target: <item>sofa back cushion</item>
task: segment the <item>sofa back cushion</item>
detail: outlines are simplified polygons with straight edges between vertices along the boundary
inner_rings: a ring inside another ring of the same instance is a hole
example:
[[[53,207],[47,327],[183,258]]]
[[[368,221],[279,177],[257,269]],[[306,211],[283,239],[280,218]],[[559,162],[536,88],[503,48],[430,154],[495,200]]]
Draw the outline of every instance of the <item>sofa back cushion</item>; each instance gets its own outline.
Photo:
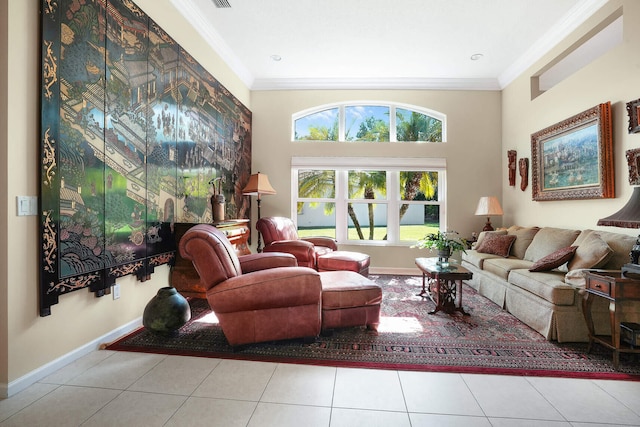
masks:
[[[583,230],[577,238],[574,243],[577,249],[573,258],[567,263],[568,270],[572,270],[596,268],[601,268],[606,264],[613,254],[613,250],[609,246],[601,237],[598,232],[591,230]]]
[[[637,236],[627,235],[619,233],[603,231],[597,231],[600,236],[609,246],[613,250],[613,254],[601,268],[613,270],[618,270],[625,264],[630,262],[630,256],[629,254],[636,241]]]
[[[580,232],[579,230],[564,229],[551,227],[542,227],[535,235],[531,243],[525,253],[524,259],[530,261],[535,262],[544,257],[562,248],[571,246],[576,239]]]
[[[536,234],[540,229],[539,227],[530,227],[512,226],[507,229],[507,234],[516,236],[516,239],[513,244],[511,248],[511,255],[522,260],[524,257],[527,249],[533,240],[533,239]]]

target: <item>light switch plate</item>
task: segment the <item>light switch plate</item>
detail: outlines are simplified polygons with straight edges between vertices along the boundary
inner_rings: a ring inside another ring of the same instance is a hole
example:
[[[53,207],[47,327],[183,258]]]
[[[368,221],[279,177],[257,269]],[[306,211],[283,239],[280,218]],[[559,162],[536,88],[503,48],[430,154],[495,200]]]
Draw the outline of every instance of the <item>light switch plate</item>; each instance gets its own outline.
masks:
[[[38,215],[38,201],[36,196],[17,196],[17,216],[23,216]]]

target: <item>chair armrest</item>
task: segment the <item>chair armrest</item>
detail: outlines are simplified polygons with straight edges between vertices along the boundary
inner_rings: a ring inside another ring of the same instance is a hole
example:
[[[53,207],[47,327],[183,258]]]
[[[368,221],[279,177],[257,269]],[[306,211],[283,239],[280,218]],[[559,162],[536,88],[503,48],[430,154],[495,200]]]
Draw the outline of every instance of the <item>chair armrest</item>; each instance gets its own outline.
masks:
[[[264,248],[264,252],[285,252],[294,255],[297,260],[298,266],[301,266],[315,268],[315,254],[314,245],[310,242],[302,240],[283,240],[279,241],[276,241]]]
[[[245,274],[261,270],[279,267],[295,267],[298,265],[295,256],[289,253],[277,252],[267,252],[263,253],[260,253],[244,255],[239,256],[240,265],[243,274]]]
[[[208,290],[207,295],[208,302],[214,312],[219,313],[228,313],[276,308],[318,304],[320,306],[322,288],[320,276],[315,270],[303,267],[278,267],[246,274],[231,278]]]
[[[329,248],[333,250],[333,251],[337,251],[338,249],[337,243],[335,239],[329,237],[323,236],[311,236],[305,237],[300,239],[309,242],[317,246],[321,246]]]

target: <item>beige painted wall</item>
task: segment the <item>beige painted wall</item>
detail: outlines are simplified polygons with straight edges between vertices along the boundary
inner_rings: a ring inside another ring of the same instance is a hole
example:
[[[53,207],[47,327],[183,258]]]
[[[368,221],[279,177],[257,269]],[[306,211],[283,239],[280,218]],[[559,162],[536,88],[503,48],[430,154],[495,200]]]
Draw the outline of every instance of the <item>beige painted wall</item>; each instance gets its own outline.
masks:
[[[290,216],[291,210],[290,165],[292,156],[322,156],[356,157],[360,156],[421,158],[436,157],[447,159],[447,189],[448,229],[458,231],[464,238],[474,231],[480,231],[486,219],[474,216],[478,199],[484,195],[495,195],[500,197],[502,176],[500,140],[501,124],[500,92],[494,91],[324,91],[253,91],[251,101],[253,115],[253,173],[259,171],[268,175],[271,183],[277,191],[277,195],[262,197],[262,216]],[[447,117],[447,142],[440,144],[422,144],[320,143],[291,142],[292,113],[325,104],[354,100],[388,101],[415,105],[444,113]],[[341,245],[341,249],[356,250],[370,254],[372,267],[401,268],[415,268],[414,260],[421,252],[408,247],[356,246]],[[500,224],[500,218],[494,218],[494,224]]]
[[[531,134],[604,102],[611,101],[612,105],[616,198],[575,201],[556,201],[532,202],[531,186],[525,192],[503,185],[505,224],[538,225],[549,225],[563,227],[599,229],[637,235],[637,230],[628,230],[611,227],[597,227],[597,220],[618,211],[628,200],[633,188],[629,185],[625,150],[640,147],[640,134],[627,134],[628,118],[625,107],[627,102],[640,98],[640,87],[638,80],[640,73],[640,25],[640,2],[633,0],[612,0],[586,23],[503,91],[503,152],[509,149],[516,149],[519,157],[531,157]],[[620,7],[623,7],[624,43],[533,100],[530,100],[529,78]]]
[[[263,198],[263,215],[288,215],[290,211],[289,164],[291,156],[359,156],[363,152],[360,145],[332,144],[309,145],[290,142],[291,113],[322,104],[351,100],[377,100],[409,103],[447,113],[449,124],[448,144],[371,147],[367,155],[379,157],[446,157],[448,161],[448,199],[449,227],[466,235],[482,226],[484,219],[473,216],[477,200],[481,195],[496,194],[502,197],[506,217],[493,219],[494,225],[535,224],[594,228],[598,218],[609,215],[624,204],[632,191],[626,181],[625,149],[640,147],[640,135],[627,135],[625,103],[639,97],[638,89],[640,32],[640,2],[633,0],[613,0],[593,19],[502,92],[392,91],[310,91],[250,92],[218,57],[207,48],[203,40],[187,25],[168,0],[136,0],[137,4],[155,20],[232,92],[253,111],[253,170],[267,173],[279,194]],[[168,268],[158,268],[151,282],[141,283],[129,278],[122,280],[122,299],[113,302],[109,297],[98,299],[88,292],[80,291],[62,297],[60,303],[52,307],[52,315],[43,319],[38,316],[38,226],[36,217],[17,217],[14,212],[16,195],[36,195],[38,191],[38,131],[39,115],[38,0],[7,0],[0,3],[0,234],[0,387],[140,316],[143,306],[159,287],[167,284]],[[614,128],[617,199],[564,202],[532,202],[530,188],[524,193],[507,185],[506,150],[517,149],[520,156],[530,157],[530,134],[608,99],[614,104]],[[625,44],[538,98],[530,102],[528,76],[578,38],[619,5],[625,9]],[[372,254],[373,266],[413,267],[414,249],[354,247]]]
[[[0,88],[8,90],[8,96],[1,95],[0,148],[1,191],[0,290],[0,389],[28,373],[141,316],[144,306],[160,287],[168,284],[168,266],[160,266],[152,276],[152,280],[143,283],[127,276],[121,280],[121,298],[115,301],[109,296],[97,298],[85,289],[61,297],[59,304],[52,306],[52,315],[44,318],[38,316],[38,279],[39,264],[38,235],[38,216],[16,217],[16,195],[38,195],[39,153],[39,0],[10,0],[1,2],[0,8],[2,24],[0,28],[0,68],[3,72]],[[199,36],[182,18],[168,0],[136,0],[137,4],[244,103],[250,107],[249,90],[211,50]]]

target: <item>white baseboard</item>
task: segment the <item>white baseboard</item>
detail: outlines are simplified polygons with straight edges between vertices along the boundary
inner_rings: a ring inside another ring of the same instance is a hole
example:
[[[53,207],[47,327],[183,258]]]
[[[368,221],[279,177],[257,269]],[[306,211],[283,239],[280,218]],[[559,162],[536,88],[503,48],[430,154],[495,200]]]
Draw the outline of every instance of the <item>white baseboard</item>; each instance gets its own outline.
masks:
[[[142,317],[140,317],[82,346],[36,369],[9,383],[0,383],[0,398],[6,398],[14,395],[40,380],[44,378],[70,363],[91,352],[101,348],[104,344],[113,341],[122,336],[129,333],[142,326]]]

